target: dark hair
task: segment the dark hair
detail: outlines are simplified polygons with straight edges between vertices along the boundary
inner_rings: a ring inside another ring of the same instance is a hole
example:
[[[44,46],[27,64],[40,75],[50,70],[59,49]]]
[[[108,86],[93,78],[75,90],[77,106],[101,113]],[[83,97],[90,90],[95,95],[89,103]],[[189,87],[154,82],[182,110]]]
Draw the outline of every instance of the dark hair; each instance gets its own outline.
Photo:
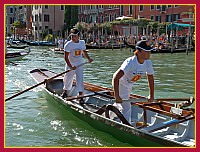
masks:
[[[70,35],[78,35],[79,37],[80,33],[79,30],[76,28],[72,28],[70,31]]]

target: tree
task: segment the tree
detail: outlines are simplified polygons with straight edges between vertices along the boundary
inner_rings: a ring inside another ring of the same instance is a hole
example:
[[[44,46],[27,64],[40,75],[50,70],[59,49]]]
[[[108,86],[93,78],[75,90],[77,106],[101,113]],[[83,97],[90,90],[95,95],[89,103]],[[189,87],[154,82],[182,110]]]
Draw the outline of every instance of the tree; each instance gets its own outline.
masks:
[[[65,30],[69,30],[69,29],[73,28],[78,21],[78,6],[68,5],[66,6],[65,7],[65,16],[64,14],[65,18]]]
[[[16,28],[24,28],[25,26],[25,24],[20,21],[15,21],[12,25]]]

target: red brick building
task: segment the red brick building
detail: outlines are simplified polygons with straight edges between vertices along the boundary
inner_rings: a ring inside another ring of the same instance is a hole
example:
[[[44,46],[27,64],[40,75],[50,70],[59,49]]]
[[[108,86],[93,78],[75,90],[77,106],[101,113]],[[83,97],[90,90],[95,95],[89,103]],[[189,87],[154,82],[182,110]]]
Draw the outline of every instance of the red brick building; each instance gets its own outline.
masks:
[[[79,7],[79,22],[94,23],[112,22],[112,21],[116,20],[116,18],[124,16],[131,17],[135,19],[144,18],[149,19],[156,22],[170,22],[187,23],[194,24],[195,12],[195,5],[83,5]],[[119,32],[121,36],[122,35],[127,35],[135,33],[138,33],[137,28],[138,27],[130,27],[130,25],[116,25],[118,26],[114,26],[113,30]]]
[[[186,18],[194,18],[195,5],[83,5],[79,7],[79,21],[81,22],[92,23],[97,22],[95,23],[100,23],[108,21],[112,21],[121,16],[129,16],[135,18],[133,19],[144,18],[151,19],[152,21],[165,22],[176,22],[181,19]]]
[[[120,10],[119,5],[82,5],[78,7],[80,8],[79,9],[78,14],[79,22],[94,23],[100,23],[112,21],[119,16],[120,12]]]

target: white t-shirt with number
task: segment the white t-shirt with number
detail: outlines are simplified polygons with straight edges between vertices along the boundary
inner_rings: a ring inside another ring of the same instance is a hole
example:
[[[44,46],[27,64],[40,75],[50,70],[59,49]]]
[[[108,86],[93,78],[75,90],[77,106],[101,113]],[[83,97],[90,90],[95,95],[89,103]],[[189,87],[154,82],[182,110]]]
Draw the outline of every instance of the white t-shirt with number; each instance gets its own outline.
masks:
[[[76,43],[71,40],[69,41],[65,44],[64,49],[67,52],[69,52],[69,60],[72,65],[78,65],[82,63],[83,62],[82,55],[82,51],[86,49],[85,41],[84,40],[80,40],[78,41],[80,42]]]
[[[137,56],[132,56],[124,61],[120,68],[124,73],[124,74],[120,80],[119,83],[120,83],[119,88],[119,93],[121,98],[125,100],[129,99],[129,96],[134,83],[140,79],[141,77],[147,75],[145,74],[153,75],[154,73],[153,67],[152,66],[152,62],[149,60],[145,60],[143,64],[140,64],[137,59]]]

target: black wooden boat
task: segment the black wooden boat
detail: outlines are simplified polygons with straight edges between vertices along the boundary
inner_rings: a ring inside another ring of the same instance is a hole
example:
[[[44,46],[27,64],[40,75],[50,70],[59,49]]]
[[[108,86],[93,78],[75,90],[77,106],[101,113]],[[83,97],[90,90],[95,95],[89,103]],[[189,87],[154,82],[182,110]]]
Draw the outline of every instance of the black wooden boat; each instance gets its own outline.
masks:
[[[171,49],[171,47],[167,47],[169,48],[162,48],[160,49],[156,48],[151,51],[151,53],[181,53],[189,51],[194,51],[194,48],[192,47],[188,48],[184,47],[175,48]],[[136,49],[135,46],[135,45],[130,44],[126,41],[124,39],[124,44],[130,48],[134,50]]]
[[[26,45],[9,45],[11,46],[7,46],[7,48],[20,49],[24,49],[30,46]]]
[[[24,51],[16,52],[12,52],[6,53],[5,58],[7,63],[8,62],[18,60],[20,60],[24,57],[30,53],[30,49],[29,51]]]

